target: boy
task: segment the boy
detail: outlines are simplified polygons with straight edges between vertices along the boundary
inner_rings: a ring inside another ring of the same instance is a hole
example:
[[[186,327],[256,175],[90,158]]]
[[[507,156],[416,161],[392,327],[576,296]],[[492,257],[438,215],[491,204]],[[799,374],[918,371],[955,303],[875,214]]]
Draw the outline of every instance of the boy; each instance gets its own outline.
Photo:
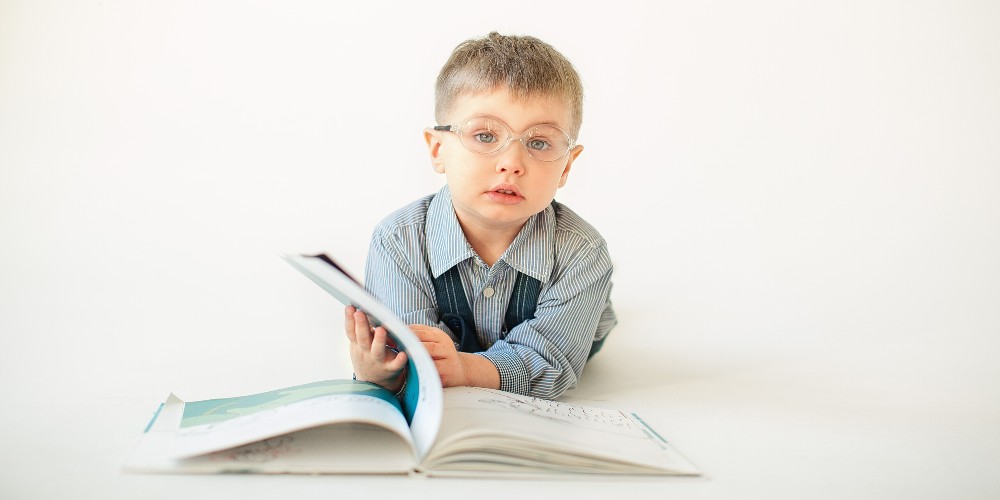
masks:
[[[426,346],[440,374],[444,386],[478,386],[551,399],[574,387],[590,355],[597,351],[616,321],[610,300],[612,265],[604,240],[596,230],[554,198],[584,147],[575,143],[582,120],[582,84],[574,68],[557,50],[533,37],[504,36],[494,32],[481,39],[468,40],[457,47],[439,74],[436,87],[435,126],[424,131],[433,169],[446,176],[446,185],[436,194],[421,199],[389,215],[374,229],[366,269],[366,287],[407,323]],[[365,315],[349,306],[345,312],[345,326],[356,377],[401,392],[405,379],[406,356],[386,347],[387,335],[382,327],[372,329]]]

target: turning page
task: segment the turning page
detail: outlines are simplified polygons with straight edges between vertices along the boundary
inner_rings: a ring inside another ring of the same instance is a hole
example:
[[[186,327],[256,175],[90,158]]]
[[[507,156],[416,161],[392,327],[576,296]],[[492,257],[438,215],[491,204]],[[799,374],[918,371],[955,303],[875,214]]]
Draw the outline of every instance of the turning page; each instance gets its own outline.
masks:
[[[182,459],[252,443],[302,430],[336,423],[351,422],[365,423],[380,426],[398,435],[410,444],[412,439],[398,401],[392,393],[375,384],[350,380],[332,380],[301,385],[252,395],[190,402],[185,403],[176,433],[173,458]]]
[[[425,456],[433,444],[441,422],[442,402],[442,388],[439,375],[433,361],[422,344],[408,326],[326,255],[320,254],[315,256],[295,255],[282,255],[283,259],[345,305],[352,305],[367,314],[373,323],[384,326],[401,351],[406,352],[408,360],[406,387],[402,399],[403,411],[410,425],[410,431],[419,457]]]
[[[339,473],[348,474],[407,474],[412,472],[415,453],[405,421],[393,395],[384,389],[369,390],[364,386],[372,384],[347,380],[314,383],[256,395],[185,403],[172,394],[161,406],[123,465],[123,471],[133,473],[284,473],[307,474]],[[284,432],[311,423],[320,425],[289,433]],[[220,426],[218,436],[208,432],[211,426]],[[354,392],[343,384],[357,384],[358,391]],[[205,453],[186,458],[177,457],[201,452]],[[301,418],[303,410],[313,415]],[[248,443],[255,435],[263,438]]]

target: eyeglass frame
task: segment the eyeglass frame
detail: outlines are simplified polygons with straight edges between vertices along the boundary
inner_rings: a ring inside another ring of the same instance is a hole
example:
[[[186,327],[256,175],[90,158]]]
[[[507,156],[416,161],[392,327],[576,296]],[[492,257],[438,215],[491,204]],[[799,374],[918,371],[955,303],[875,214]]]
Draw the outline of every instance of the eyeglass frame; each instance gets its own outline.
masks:
[[[509,125],[501,119],[490,116],[473,116],[466,119],[461,122],[464,124],[477,118],[485,118],[496,121],[504,127],[508,133],[508,137],[505,143],[499,147],[495,151],[487,152],[479,152],[468,147],[462,139],[461,127],[457,125],[436,125],[431,128],[436,131],[454,132],[458,137],[460,142],[465,149],[475,154],[484,155],[490,155],[502,152],[516,139],[522,146],[528,155],[532,158],[536,160],[548,163],[555,162],[565,158],[570,151],[577,145],[576,140],[565,130],[560,127],[553,125],[544,123],[540,123],[533,125],[519,135],[515,134]],[[545,160],[535,157],[525,142],[527,132],[540,125],[545,125],[556,129],[563,133],[568,140],[566,150],[557,158],[550,160]]]

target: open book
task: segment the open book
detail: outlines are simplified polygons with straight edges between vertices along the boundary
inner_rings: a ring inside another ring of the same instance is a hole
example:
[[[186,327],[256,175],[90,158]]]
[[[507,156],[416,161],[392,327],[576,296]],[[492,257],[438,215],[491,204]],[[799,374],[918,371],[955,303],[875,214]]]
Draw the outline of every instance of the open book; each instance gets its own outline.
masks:
[[[424,474],[435,476],[541,477],[572,474],[630,475],[699,475],[699,471],[635,413],[546,400],[490,389],[463,387],[443,389],[433,361],[411,330],[327,256],[284,255],[284,259],[340,301],[360,308],[376,323],[385,326],[398,349],[408,354],[407,383],[400,397],[374,384],[352,380],[322,381],[250,395],[186,403],[171,394],[160,407],[122,468],[127,472],[194,473],[241,472],[267,473]]]

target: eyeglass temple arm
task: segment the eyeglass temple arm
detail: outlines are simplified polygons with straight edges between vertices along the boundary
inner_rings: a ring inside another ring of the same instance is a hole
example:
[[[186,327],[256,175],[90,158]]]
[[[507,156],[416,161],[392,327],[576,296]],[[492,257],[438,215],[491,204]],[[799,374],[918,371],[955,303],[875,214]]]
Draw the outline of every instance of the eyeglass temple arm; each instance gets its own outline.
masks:
[[[437,125],[433,127],[434,130],[439,131],[451,131],[453,130],[453,126],[449,125]]]

